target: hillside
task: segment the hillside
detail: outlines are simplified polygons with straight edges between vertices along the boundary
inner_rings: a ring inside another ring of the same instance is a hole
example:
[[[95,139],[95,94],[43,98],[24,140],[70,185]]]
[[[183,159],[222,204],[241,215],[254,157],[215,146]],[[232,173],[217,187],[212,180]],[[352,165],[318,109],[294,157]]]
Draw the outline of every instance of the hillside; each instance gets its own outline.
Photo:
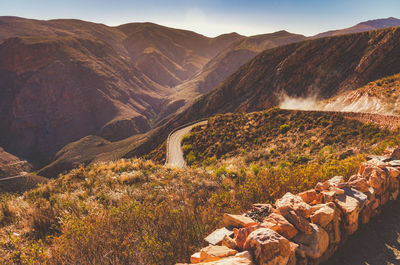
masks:
[[[11,17],[0,17],[0,77],[1,81],[0,116],[0,144],[14,155],[26,159],[33,164],[35,168],[39,168],[52,161],[54,155],[64,146],[89,135],[96,135],[104,141],[117,141],[146,132],[153,126],[153,120],[159,116],[163,107],[168,101],[167,96],[173,93],[169,87],[186,79],[193,75],[216,54],[231,43],[242,37],[236,34],[223,35],[216,38],[210,38],[188,31],[173,29],[149,23],[136,23],[113,27],[77,20],[58,20],[42,21]],[[96,158],[89,156],[81,159],[82,163]]]
[[[236,136],[226,133],[224,124],[228,124],[236,132],[244,132],[252,139],[236,157],[230,157],[230,153],[222,152],[219,160],[209,160],[206,167],[188,168],[184,170],[169,168],[142,159],[122,160],[79,167],[43,186],[25,193],[20,197],[12,195],[1,198],[0,231],[3,241],[0,245],[0,258],[3,263],[14,263],[32,261],[39,263],[85,263],[108,264],[111,260],[117,263],[156,264],[170,264],[187,260],[194,250],[205,245],[202,238],[221,225],[221,217],[224,212],[242,212],[249,209],[256,202],[273,202],[287,191],[296,192],[313,187],[316,183],[338,175],[348,177],[355,173],[367,152],[380,154],[386,146],[399,144],[398,132],[385,130],[375,126],[344,118],[341,114],[313,113],[279,110],[273,109],[263,112],[244,114],[229,114],[212,117],[204,131],[195,128],[193,135],[185,140],[192,141],[193,148],[204,153],[204,162],[207,156],[202,143],[226,142],[241,141],[240,133]],[[280,146],[274,147],[274,151],[261,139],[276,132],[286,137],[278,137]],[[352,147],[351,140],[363,142],[363,147],[343,155],[341,150]],[[310,134],[320,136],[322,140],[310,138]],[[283,123],[291,126],[288,130],[282,127]],[[307,159],[297,155],[302,153]],[[337,141],[330,144],[329,139]],[[302,132],[297,137],[296,132]],[[259,138],[259,143],[253,140]]]
[[[400,26],[400,19],[399,19],[391,17],[390,18],[382,19],[371,20],[363,22],[351,27],[339,30],[334,30],[318,34],[312,37],[315,38],[320,38],[348,34],[374,30],[392,27]]]
[[[151,133],[146,141],[129,152],[126,157],[145,154],[153,150],[159,146],[173,128],[191,121],[209,117],[218,113],[239,112],[248,112],[266,109],[275,106],[279,106],[287,96],[300,99],[312,97],[318,101],[328,99],[347,91],[352,91],[373,81],[390,76],[400,72],[400,65],[397,59],[400,55],[400,46],[398,40],[400,36],[400,27],[374,31],[305,41],[271,49],[264,51],[242,67],[213,90],[195,100],[195,102],[180,113],[172,117],[162,126]]]
[[[392,76],[386,77],[369,83],[362,87],[355,90],[342,93],[328,100],[319,103],[321,109],[329,110],[336,109],[340,109],[346,111],[354,111],[361,112],[378,113],[392,115],[400,115],[400,73]]]
[[[302,35],[293,34],[285,31],[281,31],[273,33],[253,36],[238,40],[219,53],[202,68],[201,72],[189,81],[182,84],[176,87],[178,93],[170,96],[174,103],[181,100],[185,100],[185,106],[189,105],[197,97],[208,92],[216,87],[230,75],[237,71],[241,66],[249,61],[258,54],[263,51],[269,49],[288,44],[305,40],[307,38]]]

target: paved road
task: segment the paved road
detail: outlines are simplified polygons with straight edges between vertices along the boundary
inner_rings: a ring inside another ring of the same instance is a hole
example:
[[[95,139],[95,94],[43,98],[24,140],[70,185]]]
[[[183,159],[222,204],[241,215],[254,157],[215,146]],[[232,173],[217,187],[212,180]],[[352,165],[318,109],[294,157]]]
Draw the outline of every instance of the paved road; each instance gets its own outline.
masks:
[[[184,159],[183,152],[181,146],[181,141],[184,135],[189,133],[192,128],[199,125],[203,125],[207,123],[207,121],[203,121],[183,128],[177,131],[170,135],[167,145],[167,158],[166,165],[169,165],[175,167],[185,167],[186,163]]]

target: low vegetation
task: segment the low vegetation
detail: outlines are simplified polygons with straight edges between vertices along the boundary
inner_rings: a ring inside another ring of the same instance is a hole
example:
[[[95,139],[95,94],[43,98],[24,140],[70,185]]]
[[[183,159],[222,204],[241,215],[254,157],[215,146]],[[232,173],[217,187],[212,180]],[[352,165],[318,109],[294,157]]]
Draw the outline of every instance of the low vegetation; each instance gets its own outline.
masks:
[[[4,264],[169,264],[185,261],[197,249],[204,244],[203,238],[215,228],[220,226],[223,212],[241,213],[257,202],[272,202],[286,192],[297,192],[313,187],[316,183],[337,175],[352,176],[365,158],[365,153],[370,150],[380,152],[381,148],[399,143],[398,133],[382,130],[374,126],[327,116],[316,116],[273,109],[266,112],[247,114],[231,114],[216,116],[201,130],[197,127],[185,140],[185,153],[193,166],[184,170],[169,168],[144,159],[119,160],[114,162],[100,163],[78,168],[20,196],[11,194],[2,196],[0,200],[0,258]],[[351,152],[344,152],[352,141],[364,148]],[[243,146],[237,151],[236,144]]]

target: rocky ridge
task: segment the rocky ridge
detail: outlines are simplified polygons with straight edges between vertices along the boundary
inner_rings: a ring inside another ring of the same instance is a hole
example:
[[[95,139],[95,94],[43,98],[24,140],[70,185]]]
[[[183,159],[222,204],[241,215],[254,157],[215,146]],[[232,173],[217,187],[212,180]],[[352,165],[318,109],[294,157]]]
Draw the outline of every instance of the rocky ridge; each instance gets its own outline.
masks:
[[[390,200],[396,200],[399,194],[400,186],[400,148],[386,150],[383,157],[374,157],[363,163],[358,172],[346,181],[340,176],[335,177],[323,183],[318,183],[315,188],[298,194],[287,193],[273,205],[265,204],[255,204],[252,210],[242,215],[235,215],[225,214],[223,219],[225,227],[217,230],[204,239],[211,245],[192,255],[191,263],[208,265],[221,264],[232,264],[233,260],[239,264],[318,264],[330,258],[346,241],[353,234],[358,230],[359,225],[368,223],[370,218],[379,214],[383,206]]]

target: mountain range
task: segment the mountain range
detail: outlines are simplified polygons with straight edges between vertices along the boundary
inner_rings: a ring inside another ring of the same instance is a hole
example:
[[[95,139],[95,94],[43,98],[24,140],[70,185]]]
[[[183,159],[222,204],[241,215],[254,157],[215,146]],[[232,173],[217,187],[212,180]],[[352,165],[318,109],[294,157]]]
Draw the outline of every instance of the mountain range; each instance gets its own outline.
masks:
[[[285,94],[297,97],[313,95],[326,99],[345,91],[353,90],[370,82],[400,72],[399,65],[396,61],[399,55],[399,28],[393,28],[376,31],[372,30],[400,25],[400,20],[392,18],[364,22],[344,30],[332,31],[309,37],[282,31],[274,33],[247,37],[232,33],[210,38],[190,31],[174,29],[150,23],[132,23],[114,27],[77,20],[55,20],[43,21],[11,17],[0,17],[0,145],[9,153],[27,161],[44,176],[55,177],[57,173],[80,164],[142,154],[161,144],[169,130],[183,123],[222,112],[249,111],[263,109],[279,104],[279,95]]]

